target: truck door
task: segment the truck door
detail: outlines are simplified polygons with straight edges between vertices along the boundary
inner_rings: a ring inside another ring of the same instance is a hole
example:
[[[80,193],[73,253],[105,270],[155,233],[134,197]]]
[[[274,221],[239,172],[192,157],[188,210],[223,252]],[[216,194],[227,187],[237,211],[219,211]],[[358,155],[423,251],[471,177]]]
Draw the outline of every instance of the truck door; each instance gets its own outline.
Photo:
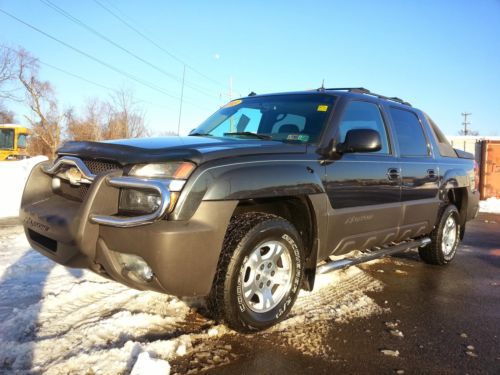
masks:
[[[334,140],[335,144],[344,141],[347,131],[353,129],[373,129],[379,132],[383,148],[379,152],[361,153],[345,153],[337,160],[329,160],[326,164],[326,189],[330,203],[328,244],[331,252],[337,255],[356,249],[364,250],[396,239],[401,214],[400,199],[400,167],[391,143],[391,138],[381,111],[377,102],[353,100],[345,105],[338,124],[338,129]]]
[[[437,162],[433,156],[428,134],[424,131],[424,127],[416,112],[398,107],[390,106],[389,111],[392,122],[392,128],[394,132],[399,155],[399,159],[402,170],[402,183],[401,198],[403,210],[403,216],[399,232],[398,239],[413,237],[429,232],[434,224],[439,206],[438,191],[439,171]]]

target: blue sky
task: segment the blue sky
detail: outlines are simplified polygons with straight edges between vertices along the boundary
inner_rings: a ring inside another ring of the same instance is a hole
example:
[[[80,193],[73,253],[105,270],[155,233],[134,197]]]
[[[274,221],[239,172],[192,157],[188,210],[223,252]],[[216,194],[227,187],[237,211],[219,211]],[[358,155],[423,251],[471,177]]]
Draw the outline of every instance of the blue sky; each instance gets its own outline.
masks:
[[[326,87],[362,86],[384,95],[401,97],[427,112],[447,134],[458,134],[462,120],[461,112],[471,112],[471,127],[484,135],[500,135],[500,0],[454,1],[259,1],[134,1],[98,0],[169,52],[203,74],[187,69],[181,132],[189,131],[228,99],[230,78],[233,83],[233,97],[254,91],[260,93],[318,88],[324,78]],[[0,13],[1,31],[0,43],[24,47],[40,60],[79,75],[108,87],[133,89],[147,112],[147,125],[156,133],[177,130],[183,65],[163,51],[152,45],[114,18],[93,0],[70,1],[49,0],[54,4],[160,69],[161,72],[137,60],[65,18],[39,0],[0,0],[0,8],[60,39],[124,71],[161,88],[161,93],[132,81],[57,43]],[[42,65],[40,75],[54,85],[62,107],[80,107],[90,97],[108,98],[110,92]]]

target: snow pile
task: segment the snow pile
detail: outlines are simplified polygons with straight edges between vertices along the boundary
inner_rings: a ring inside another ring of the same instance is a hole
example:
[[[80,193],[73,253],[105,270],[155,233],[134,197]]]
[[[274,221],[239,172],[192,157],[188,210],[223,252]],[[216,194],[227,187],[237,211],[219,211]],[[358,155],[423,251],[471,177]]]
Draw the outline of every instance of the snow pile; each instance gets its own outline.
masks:
[[[5,217],[17,217],[18,215],[22,194],[27,179],[33,167],[40,162],[47,160],[47,157],[43,156],[37,156],[35,157],[17,161],[4,161],[0,162],[0,218]]]
[[[493,198],[489,198],[486,200],[480,201],[480,212],[500,214],[500,200],[499,198],[491,197]]]
[[[0,225],[0,373],[30,373],[61,374],[73,373],[106,374],[168,374],[170,365],[172,373],[186,372],[195,373],[229,363],[239,356],[233,353],[231,342],[247,342],[246,336],[238,334],[198,313],[199,299],[183,300],[159,293],[133,290],[87,271],[68,269],[55,263],[30,249],[20,226],[5,226]],[[270,330],[256,334],[264,341],[270,334],[274,344],[287,348],[291,346],[307,355],[327,354],[326,339],[332,322],[344,323],[354,319],[387,311],[375,303],[365,292],[381,290],[382,284],[360,269],[353,266],[347,270],[318,276],[315,292],[301,292],[289,318]]]
[[[149,353],[144,352],[139,355],[130,375],[169,375],[170,371],[170,366],[168,362],[160,359],[155,359],[150,357]]]

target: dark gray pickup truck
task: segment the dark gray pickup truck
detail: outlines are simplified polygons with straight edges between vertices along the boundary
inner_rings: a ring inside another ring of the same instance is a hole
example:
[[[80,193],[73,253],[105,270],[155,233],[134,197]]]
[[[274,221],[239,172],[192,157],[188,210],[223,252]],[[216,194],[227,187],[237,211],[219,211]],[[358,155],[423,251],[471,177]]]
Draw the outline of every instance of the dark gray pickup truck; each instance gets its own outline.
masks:
[[[206,296],[209,310],[233,328],[242,331],[265,329],[283,319],[291,309],[300,289],[312,290],[316,274],[417,247],[421,258],[428,263],[443,265],[452,260],[466,225],[478,212],[477,176],[472,158],[453,149],[436,125],[426,114],[400,99],[381,96],[362,88],[322,89],[312,91],[251,96],[229,102],[187,136],[98,142],[68,142],[59,151],[56,161],[41,163],[35,167],[25,187],[20,212],[30,244],[40,253],[66,266],[86,268],[137,289],[152,290],[182,296]],[[365,257],[332,261],[329,256],[346,254],[354,249],[364,251]]]

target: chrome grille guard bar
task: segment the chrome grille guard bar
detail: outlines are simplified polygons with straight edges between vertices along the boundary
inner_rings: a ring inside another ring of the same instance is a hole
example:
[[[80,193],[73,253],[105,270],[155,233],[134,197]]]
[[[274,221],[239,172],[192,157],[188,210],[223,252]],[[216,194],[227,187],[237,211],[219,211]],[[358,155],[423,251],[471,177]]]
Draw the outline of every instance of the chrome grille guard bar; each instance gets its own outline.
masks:
[[[80,181],[78,182],[82,183],[91,184],[94,179],[95,179],[96,175],[91,172],[81,159],[74,157],[69,156],[65,156],[56,160],[52,165],[43,167],[43,171],[48,174],[52,175],[56,175],[62,167],[70,165],[77,168],[81,174]],[[60,176],[66,179],[67,177]]]
[[[168,187],[171,182],[170,180],[164,180],[166,181],[143,179],[130,177],[106,177],[106,183],[110,186],[121,188],[130,188],[154,190],[160,195],[161,201],[159,208],[155,211],[149,214],[131,217],[113,216],[93,214],[90,215],[90,221],[97,224],[124,228],[138,226],[152,223],[162,217],[166,212],[170,204],[170,191]]]

